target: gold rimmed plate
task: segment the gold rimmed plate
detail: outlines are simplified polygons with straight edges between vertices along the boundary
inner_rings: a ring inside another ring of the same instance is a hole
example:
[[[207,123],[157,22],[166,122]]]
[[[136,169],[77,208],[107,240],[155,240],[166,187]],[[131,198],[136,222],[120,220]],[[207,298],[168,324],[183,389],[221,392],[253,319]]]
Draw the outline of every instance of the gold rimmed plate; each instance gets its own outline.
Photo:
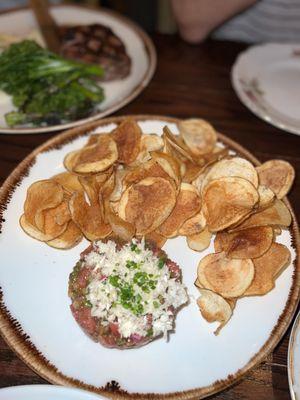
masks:
[[[66,129],[94,121],[110,114],[123,107],[131,101],[141,93],[149,83],[154,73],[156,66],[156,52],[152,41],[148,35],[136,24],[127,18],[112,11],[101,8],[91,8],[74,5],[60,5],[51,7],[51,12],[58,25],[85,25],[97,23],[104,25],[112,29],[115,34],[121,38],[131,59],[131,68],[130,73],[126,78],[108,82],[101,82],[100,86],[104,88],[105,98],[93,115],[68,123],[45,126],[33,127],[18,127],[14,128],[8,127],[5,121],[5,114],[13,110],[13,105],[10,97],[0,90],[0,133],[13,134],[28,134],[57,131]],[[17,9],[9,12],[0,13],[0,35],[12,35],[20,37],[24,37],[28,36],[34,39],[39,37],[37,23],[34,17],[33,12],[29,9]]]
[[[116,116],[68,131],[46,142],[27,157],[8,178],[1,189],[0,198],[3,219],[0,246],[2,264],[0,270],[1,301],[0,308],[0,332],[9,345],[27,365],[50,382],[87,389],[112,398],[144,398],[150,396],[155,399],[177,399],[202,398],[221,390],[237,381],[252,368],[265,359],[282,337],[290,323],[298,303],[300,288],[299,263],[297,256],[299,252],[299,232],[292,208],[293,222],[290,230],[283,230],[277,241],[286,245],[291,253],[291,263],[277,280],[275,288],[265,296],[243,298],[237,304],[233,317],[218,336],[214,336],[215,325],[207,323],[201,316],[196,303],[197,291],[194,285],[198,261],[213,250],[212,246],[202,253],[194,252],[187,247],[184,237],[168,240],[164,248],[171,259],[181,266],[183,273],[183,283],[187,286],[191,301],[177,316],[175,332],[171,334],[168,341],[160,339],[138,349],[126,350],[108,349],[90,340],[82,331],[74,320],[69,309],[70,301],[67,293],[68,277],[82,250],[89,244],[86,240],[71,250],[64,251],[56,250],[25,235],[19,226],[18,219],[22,213],[27,187],[36,180],[47,178],[64,170],[62,162],[65,154],[82,146],[91,132],[108,132],[125,118]],[[161,133],[166,124],[174,133],[178,132],[178,119],[159,116],[135,116],[144,133]],[[245,149],[224,135],[218,134],[219,141],[257,166],[258,161]]]

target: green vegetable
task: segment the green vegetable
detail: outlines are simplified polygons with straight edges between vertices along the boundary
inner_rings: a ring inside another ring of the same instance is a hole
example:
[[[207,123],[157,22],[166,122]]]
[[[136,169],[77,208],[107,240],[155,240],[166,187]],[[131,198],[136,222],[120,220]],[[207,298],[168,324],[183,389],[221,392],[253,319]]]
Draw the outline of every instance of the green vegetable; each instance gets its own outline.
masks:
[[[160,258],[158,264],[158,268],[161,269],[162,269],[165,264],[166,260],[164,258]]]
[[[14,106],[18,109],[5,115],[6,121],[9,126],[20,126],[25,125],[34,126],[49,125],[65,123],[89,116],[95,111],[96,107],[104,98],[103,89],[91,78],[103,76],[103,70],[101,66],[90,65],[64,59],[41,47],[33,41],[26,40],[12,45],[0,55],[0,89],[12,96]]]

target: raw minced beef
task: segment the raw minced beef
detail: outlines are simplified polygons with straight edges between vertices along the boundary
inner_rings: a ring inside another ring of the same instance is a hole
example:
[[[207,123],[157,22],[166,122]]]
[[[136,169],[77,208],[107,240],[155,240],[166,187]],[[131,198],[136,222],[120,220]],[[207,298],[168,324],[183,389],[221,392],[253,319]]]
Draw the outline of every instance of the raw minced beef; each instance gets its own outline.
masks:
[[[140,240],[134,239],[129,243],[122,243],[112,240],[94,242],[84,251],[70,276],[69,283],[69,295],[72,301],[71,310],[76,320],[82,328],[93,340],[98,341],[107,347],[112,347],[121,349],[141,346],[162,335],[166,337],[169,331],[173,330],[176,313],[180,307],[188,301],[187,292],[181,281],[181,271],[177,264],[167,258],[166,253],[151,243]]]

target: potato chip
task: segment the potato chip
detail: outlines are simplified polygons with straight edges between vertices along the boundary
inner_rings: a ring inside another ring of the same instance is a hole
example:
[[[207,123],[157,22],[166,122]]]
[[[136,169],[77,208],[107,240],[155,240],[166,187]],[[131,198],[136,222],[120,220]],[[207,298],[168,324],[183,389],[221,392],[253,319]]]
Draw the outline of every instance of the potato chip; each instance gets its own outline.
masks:
[[[198,288],[203,288],[203,287],[198,278],[197,277],[194,283],[194,285]]]
[[[68,205],[68,200],[64,200],[64,201],[60,203],[57,207],[43,211],[44,217],[44,228],[45,232],[47,229],[46,225],[47,219],[47,215],[49,214],[54,216],[55,223],[59,225],[63,225],[70,221],[71,220],[71,216]]]
[[[283,160],[270,160],[257,167],[257,170],[259,177],[260,184],[265,186],[272,190],[276,195],[278,199],[282,199],[289,191],[293,183],[295,176],[295,172],[293,166],[289,163]]]
[[[151,155],[153,159],[154,160],[160,165],[169,176],[173,179],[177,186],[180,184],[181,177],[180,166],[179,162],[174,158],[170,155],[162,152],[152,152]]]
[[[167,218],[158,229],[159,233],[168,238],[176,236],[178,234],[178,230],[186,220],[190,218],[194,215],[200,210],[201,202],[199,194],[195,187],[191,185],[186,183],[182,183],[177,197],[175,206],[170,214]]]
[[[106,209],[105,214],[110,225],[113,233],[123,240],[127,241],[131,241],[131,240],[135,234],[135,229],[134,225],[122,219],[111,210],[109,205]]]
[[[101,174],[91,175],[81,176],[78,178],[81,185],[87,195],[90,202],[90,204],[95,205],[99,203],[99,193],[100,189],[108,178],[108,175],[105,173],[99,173]]]
[[[43,232],[38,229],[27,221],[25,214],[23,214],[20,218],[19,222],[24,232],[33,238],[43,242],[46,242],[55,238],[62,234],[66,230],[67,226],[67,222],[65,225],[50,224],[52,225],[50,227],[48,222],[48,227],[46,232]]]
[[[229,230],[236,231],[252,227],[263,226],[275,226],[288,227],[292,221],[290,212],[286,205],[280,200],[276,199],[272,205],[266,208],[251,215],[239,225]]]
[[[65,231],[59,236],[54,239],[51,240],[46,242],[49,246],[59,249],[69,249],[77,245],[82,239],[83,235],[82,235],[81,231],[73,221],[70,221]]]
[[[174,157],[178,156],[182,161],[184,161],[188,160],[192,162],[196,162],[196,161],[188,148],[179,136],[174,135],[166,125],[163,129],[163,136],[162,136],[165,143],[165,149],[169,153]]]
[[[140,151],[148,151],[146,152],[158,151],[162,149],[164,144],[162,137],[161,137],[156,134],[143,134],[141,138],[140,149]]]
[[[228,322],[232,315],[232,309],[228,303],[223,297],[212,291],[207,289],[199,289],[200,294],[201,296],[197,299],[197,303],[204,319],[208,322],[220,322],[220,324],[213,334],[218,335],[220,331]]]
[[[123,186],[127,187],[144,179],[148,177],[159,177],[167,179],[173,179],[170,175],[174,176],[174,172],[171,166],[169,164],[166,169],[168,169],[169,173],[161,166],[161,164],[154,159],[147,161],[144,165],[132,169],[127,172],[123,179]]]
[[[197,179],[197,178],[201,173],[203,171],[203,167],[189,161],[187,161],[183,164],[185,167],[185,171],[183,177],[183,182],[190,183]]]
[[[79,150],[74,151],[70,153],[65,157],[64,162],[65,167],[71,172],[79,174],[93,174],[101,172],[107,169],[117,160],[118,156],[117,146],[114,140],[108,135],[99,135],[97,143],[93,145],[85,147]]]
[[[69,172],[62,172],[62,173],[55,175],[51,178],[53,180],[59,184],[63,187],[64,191],[71,195],[72,194],[77,191],[82,193],[83,189],[79,181],[78,176]]]
[[[44,223],[43,210],[54,208],[60,204],[63,200],[64,194],[63,189],[61,185],[51,180],[42,180],[34,182],[27,190],[26,199],[24,205],[24,212],[27,222],[36,228],[36,220],[38,221],[39,229],[42,230]]]
[[[225,252],[210,254],[206,256],[199,262],[197,274],[199,282],[207,289],[209,289],[219,294],[223,297],[228,298],[238,297],[242,295],[251,284],[254,277],[254,266],[251,259],[231,259],[227,258]]]
[[[123,186],[123,180],[127,172],[121,165],[116,168],[114,176],[115,178],[115,182],[113,191],[110,196],[110,201],[115,202],[120,200],[122,194],[125,189]]]
[[[208,184],[210,182],[213,180],[225,177],[236,177],[243,178],[247,180],[252,183],[255,188],[259,187],[258,186],[258,176],[256,171],[254,167],[250,162],[243,158],[239,157],[235,157],[228,159],[223,159],[214,164],[207,173],[203,180],[201,188],[202,192]]]
[[[212,235],[211,231],[210,233],[206,227],[202,232],[192,235],[190,235],[186,237],[187,243],[189,248],[195,251],[201,252],[202,251],[209,247],[212,236]]]
[[[176,203],[176,190],[174,185],[168,180],[158,177],[155,178],[149,177],[129,187],[122,195],[119,206],[119,216],[123,219],[133,224],[136,228],[137,235],[144,235],[156,229],[170,214]]]
[[[206,225],[206,221],[203,215],[202,211],[201,211],[195,215],[191,218],[187,219],[183,224],[178,231],[179,235],[188,236],[198,234],[203,231]]]
[[[258,201],[259,198],[258,193],[254,186],[247,180],[237,177],[226,177],[214,180],[207,184],[203,192],[202,203],[202,208],[208,229],[212,232],[220,231],[236,223],[246,217],[251,212]]]
[[[214,241],[215,251],[220,252],[225,251],[228,258],[232,258],[243,259],[250,258],[252,259],[260,257],[271,247],[273,240],[273,229],[267,225],[262,227],[257,227],[245,229],[240,231],[231,233],[223,232],[218,232]]]
[[[254,264],[255,271],[255,275],[253,280],[251,284],[243,294],[243,296],[263,295],[267,293],[272,290],[275,286],[275,281],[276,279],[290,263],[290,252],[287,247],[281,244],[277,243],[273,243],[269,250],[265,254],[260,257],[253,260]]]
[[[278,236],[279,235],[282,233],[282,229],[278,227],[274,227],[273,230],[274,235]]]
[[[142,132],[139,126],[135,120],[129,118],[125,120],[113,131],[112,136],[115,141],[117,145],[118,155],[118,161],[127,165],[133,162],[137,157],[140,151],[140,147]]]
[[[271,205],[275,198],[275,195],[273,191],[267,187],[263,185],[259,185],[258,187],[259,199],[259,209],[262,209],[267,207]]]
[[[192,153],[196,155],[201,155],[206,154],[212,152],[215,146],[217,139],[217,135],[215,129],[206,121],[202,119],[185,119],[187,120],[180,121],[178,125],[180,135],[183,139],[184,142]]]
[[[76,192],[72,196],[69,202],[69,206],[72,218],[76,225],[79,227],[86,238],[91,241],[102,239],[106,237],[110,234],[112,230],[109,224],[104,223],[100,206],[96,204],[91,206],[87,203],[83,194]]]
[[[156,231],[154,231],[147,233],[145,236],[145,240],[150,241],[156,244],[157,247],[162,248],[166,242],[167,240],[167,238],[166,238]]]

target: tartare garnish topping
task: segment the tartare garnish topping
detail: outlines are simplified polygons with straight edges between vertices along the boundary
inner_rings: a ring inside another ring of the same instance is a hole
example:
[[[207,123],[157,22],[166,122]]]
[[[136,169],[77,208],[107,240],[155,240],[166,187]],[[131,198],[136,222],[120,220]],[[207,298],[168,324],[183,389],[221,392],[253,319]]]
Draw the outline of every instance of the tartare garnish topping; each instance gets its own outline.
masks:
[[[166,259],[158,256],[146,246],[144,240],[140,241],[134,239],[119,249],[114,241],[109,241],[105,243],[99,241],[94,243],[94,250],[85,256],[84,261],[86,266],[93,269],[92,278],[88,284],[86,298],[91,306],[91,315],[101,319],[103,325],[117,322],[120,335],[125,338],[129,338],[133,334],[144,336],[157,336],[161,334],[166,335],[168,331],[173,329],[173,310],[186,303],[188,299],[185,287],[178,279],[178,275],[174,277],[167,265]],[[148,330],[151,325],[151,332]]]

